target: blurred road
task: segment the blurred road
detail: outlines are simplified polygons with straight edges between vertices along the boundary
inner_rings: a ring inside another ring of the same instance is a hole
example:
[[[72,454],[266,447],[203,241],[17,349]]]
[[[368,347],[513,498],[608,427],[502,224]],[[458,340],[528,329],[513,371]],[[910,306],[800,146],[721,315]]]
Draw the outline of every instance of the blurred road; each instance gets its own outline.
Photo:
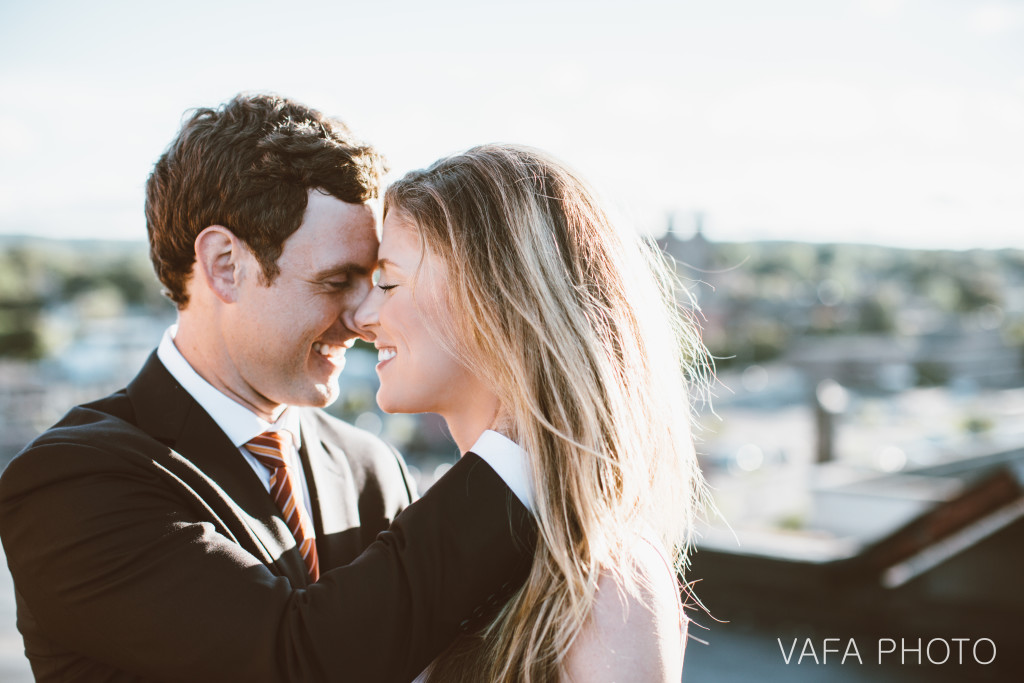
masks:
[[[13,584],[2,549],[0,547],[0,559],[2,563],[0,570],[0,681],[7,683],[31,683],[33,679],[28,661],[25,657],[22,639],[16,627],[16,611]]]

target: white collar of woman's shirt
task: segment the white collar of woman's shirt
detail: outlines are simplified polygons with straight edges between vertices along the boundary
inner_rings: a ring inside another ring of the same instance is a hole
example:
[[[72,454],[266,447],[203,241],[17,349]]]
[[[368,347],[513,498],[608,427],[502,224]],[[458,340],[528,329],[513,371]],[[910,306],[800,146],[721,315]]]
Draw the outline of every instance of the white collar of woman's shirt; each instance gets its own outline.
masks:
[[[486,430],[481,435],[470,450],[490,465],[528,510],[534,512],[534,495],[527,454],[519,445],[496,431]]]

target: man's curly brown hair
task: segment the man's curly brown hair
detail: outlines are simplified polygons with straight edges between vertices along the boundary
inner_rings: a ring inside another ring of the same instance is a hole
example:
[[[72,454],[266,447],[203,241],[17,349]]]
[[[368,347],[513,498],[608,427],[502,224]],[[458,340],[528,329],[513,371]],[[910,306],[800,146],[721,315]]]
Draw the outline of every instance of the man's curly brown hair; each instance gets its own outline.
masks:
[[[187,284],[195,260],[194,243],[197,235],[210,225],[224,225],[242,240],[256,255],[268,285],[280,271],[276,265],[286,239],[300,227],[310,189],[318,189],[348,203],[362,203],[379,196],[381,179],[386,170],[383,158],[371,147],[355,140],[344,123],[296,102],[270,94],[239,94],[221,107],[195,109],[151,172],[146,188],[146,216],[152,262],[167,295],[181,309],[188,304]]]

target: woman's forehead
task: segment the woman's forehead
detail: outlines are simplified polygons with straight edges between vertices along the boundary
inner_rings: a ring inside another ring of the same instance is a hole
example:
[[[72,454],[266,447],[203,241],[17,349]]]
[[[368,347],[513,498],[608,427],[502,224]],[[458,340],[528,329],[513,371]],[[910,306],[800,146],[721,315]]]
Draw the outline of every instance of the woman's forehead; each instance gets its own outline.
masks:
[[[421,237],[417,225],[410,219],[395,213],[390,213],[384,222],[382,238],[379,250],[379,259],[381,267],[387,267],[393,265],[406,268],[419,262],[422,251]]]

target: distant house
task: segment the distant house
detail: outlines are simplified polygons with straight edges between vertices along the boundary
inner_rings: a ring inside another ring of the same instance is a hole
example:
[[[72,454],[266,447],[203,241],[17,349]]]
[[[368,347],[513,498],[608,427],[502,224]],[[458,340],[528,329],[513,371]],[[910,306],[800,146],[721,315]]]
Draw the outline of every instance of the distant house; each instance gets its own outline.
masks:
[[[949,384],[988,387],[1010,387],[1024,385],[1024,368],[1020,349],[1007,346],[998,329],[971,329],[961,325],[948,325],[921,337],[915,363],[940,368],[945,375]]]
[[[76,404],[95,399],[125,386],[132,378],[158,343],[165,327],[174,320],[168,317],[156,317],[140,313],[101,318],[88,318],[80,316],[74,307],[66,307],[49,314],[59,321],[67,336],[66,343],[52,356],[40,361],[0,361],[0,466]]]
[[[847,386],[868,389],[901,390],[920,382],[965,387],[998,388],[1018,386],[1024,383],[1020,350],[1006,345],[998,330],[978,330],[952,324],[917,336],[857,334],[850,335],[806,336],[799,339],[786,351],[785,362],[800,369],[816,380],[831,378]]]
[[[891,385],[913,384],[912,369],[919,351],[917,340],[889,335],[853,335],[803,336],[788,348],[784,359],[786,363],[802,371],[814,382],[829,378],[847,387],[901,389],[908,387]]]

